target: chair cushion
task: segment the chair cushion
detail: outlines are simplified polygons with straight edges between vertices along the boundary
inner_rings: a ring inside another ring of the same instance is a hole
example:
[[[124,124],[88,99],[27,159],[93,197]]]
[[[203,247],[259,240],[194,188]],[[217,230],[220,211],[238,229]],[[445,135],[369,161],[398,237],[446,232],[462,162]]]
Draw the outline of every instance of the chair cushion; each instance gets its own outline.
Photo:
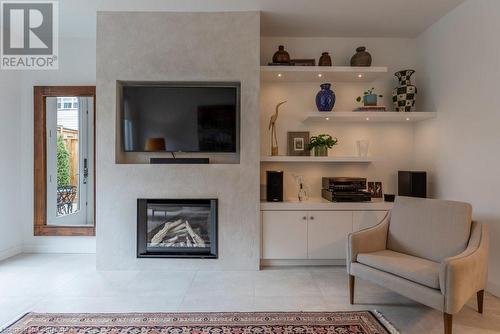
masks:
[[[441,264],[424,259],[388,250],[381,251],[370,253],[361,253],[357,255],[357,262],[361,263],[370,267],[404,278],[413,282],[421,284],[431,288],[438,289],[440,288],[439,281],[439,275],[440,265]]]
[[[402,197],[398,197],[392,210],[387,242],[387,249],[440,263],[445,258],[458,255],[466,249],[470,237],[472,208],[470,204],[443,200]]]

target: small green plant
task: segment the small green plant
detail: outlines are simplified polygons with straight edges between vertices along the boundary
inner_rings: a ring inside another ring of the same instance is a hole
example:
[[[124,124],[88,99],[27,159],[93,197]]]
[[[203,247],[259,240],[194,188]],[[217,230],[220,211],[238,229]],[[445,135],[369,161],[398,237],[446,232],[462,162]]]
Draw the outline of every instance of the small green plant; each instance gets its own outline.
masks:
[[[373,87],[370,89],[369,89],[363,93],[363,96],[372,95],[378,95],[373,91],[375,91],[375,88]],[[363,98],[362,96],[358,96],[356,99],[357,102],[361,102]],[[377,96],[381,98],[383,97],[383,95],[379,95]]]
[[[311,150],[315,148],[316,147],[326,147],[330,149],[331,148],[338,143],[338,139],[331,136],[327,134],[320,134],[317,136],[313,136],[310,138],[310,142],[308,145],[308,149]]]

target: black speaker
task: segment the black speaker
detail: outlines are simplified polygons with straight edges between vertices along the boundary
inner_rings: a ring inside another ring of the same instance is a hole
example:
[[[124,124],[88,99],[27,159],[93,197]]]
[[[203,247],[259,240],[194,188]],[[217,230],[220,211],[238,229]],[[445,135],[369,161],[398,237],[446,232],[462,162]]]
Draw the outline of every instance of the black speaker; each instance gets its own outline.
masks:
[[[427,187],[426,172],[416,171],[398,171],[398,195],[401,196],[427,198]]]
[[[267,183],[267,201],[272,202],[283,202],[283,171],[266,171]]]

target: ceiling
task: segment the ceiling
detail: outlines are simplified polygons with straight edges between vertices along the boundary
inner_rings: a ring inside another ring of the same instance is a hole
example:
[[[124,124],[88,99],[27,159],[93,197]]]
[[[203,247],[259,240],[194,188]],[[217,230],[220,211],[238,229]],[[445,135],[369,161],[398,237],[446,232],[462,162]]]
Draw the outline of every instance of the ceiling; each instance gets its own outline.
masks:
[[[90,33],[95,35],[95,17],[96,11],[230,11],[258,10],[262,11],[262,36],[319,37],[415,37],[464,0],[85,0],[60,0],[60,34],[68,36],[84,36]]]

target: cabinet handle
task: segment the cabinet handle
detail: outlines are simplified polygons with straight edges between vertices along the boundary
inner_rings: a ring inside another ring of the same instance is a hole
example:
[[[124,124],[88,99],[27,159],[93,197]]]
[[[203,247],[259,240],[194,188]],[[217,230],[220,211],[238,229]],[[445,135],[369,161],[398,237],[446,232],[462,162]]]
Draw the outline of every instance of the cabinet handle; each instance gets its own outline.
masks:
[[[307,220],[307,217],[305,216],[304,215],[302,219],[304,220]]]
[[[314,216],[312,216],[311,215],[310,220],[314,220]]]

